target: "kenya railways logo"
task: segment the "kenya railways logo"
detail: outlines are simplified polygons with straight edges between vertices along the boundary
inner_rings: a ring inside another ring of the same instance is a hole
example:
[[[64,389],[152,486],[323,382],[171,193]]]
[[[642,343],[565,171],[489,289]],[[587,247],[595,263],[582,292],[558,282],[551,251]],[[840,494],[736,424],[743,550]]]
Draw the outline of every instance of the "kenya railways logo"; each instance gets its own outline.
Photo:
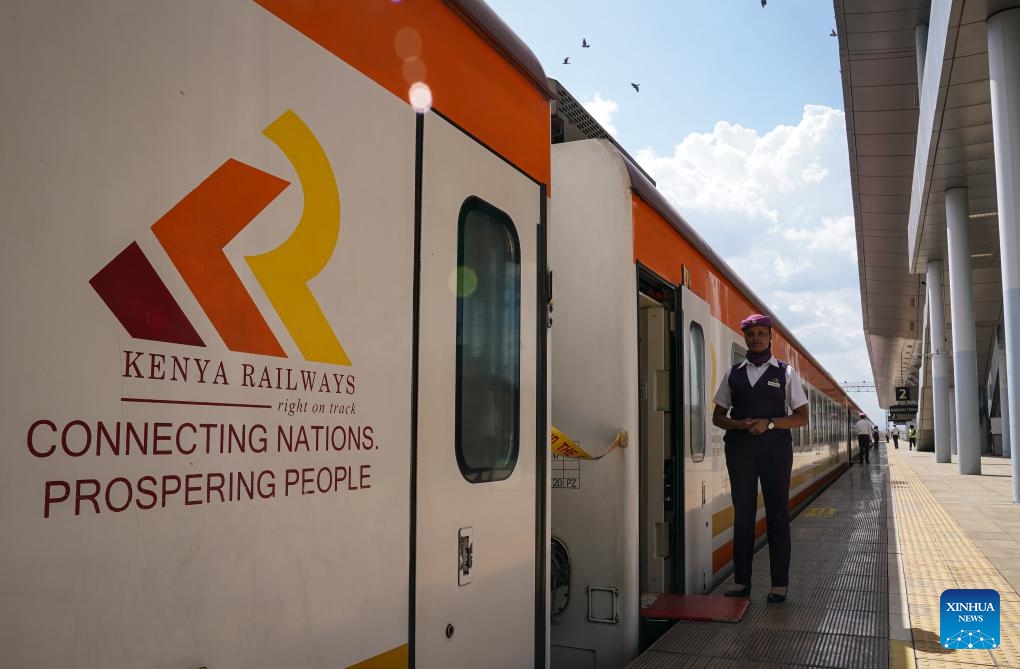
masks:
[[[226,257],[223,248],[288,186],[289,182],[230,158],[150,227],[228,350],[286,358],[286,353]],[[337,244],[340,225],[340,200],[335,178],[323,148],[302,120],[289,109],[262,132],[282,150],[297,172],[304,195],[304,209],[295,230],[277,249],[244,258],[305,360],[350,366],[350,361],[307,285],[326,266]],[[91,285],[133,338],[197,346],[206,345],[140,247],[134,241],[90,280]]]

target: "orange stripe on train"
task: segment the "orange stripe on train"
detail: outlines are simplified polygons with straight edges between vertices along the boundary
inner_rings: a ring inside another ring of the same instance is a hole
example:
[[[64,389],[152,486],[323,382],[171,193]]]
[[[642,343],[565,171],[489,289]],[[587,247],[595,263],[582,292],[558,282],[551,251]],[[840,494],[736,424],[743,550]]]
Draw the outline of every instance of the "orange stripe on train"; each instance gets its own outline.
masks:
[[[530,81],[443,2],[330,1],[254,0],[258,4],[401,99],[407,101],[412,83],[425,83],[431,91],[432,106],[542,184],[550,184],[550,110],[548,100]]]

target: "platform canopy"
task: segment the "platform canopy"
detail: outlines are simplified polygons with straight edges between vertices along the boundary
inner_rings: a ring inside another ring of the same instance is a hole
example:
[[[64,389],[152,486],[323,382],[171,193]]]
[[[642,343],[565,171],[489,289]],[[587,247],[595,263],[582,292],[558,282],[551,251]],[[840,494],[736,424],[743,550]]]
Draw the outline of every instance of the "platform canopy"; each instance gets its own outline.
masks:
[[[930,352],[925,346],[927,313],[925,275],[929,260],[943,260],[944,308],[948,350],[952,351],[945,191],[965,186],[969,193],[969,229],[979,385],[983,384],[993,363],[996,328],[1001,321],[1002,299],[986,22],[988,15],[1018,3],[989,0],[834,0],[844,94],[865,335],[881,407],[896,404],[895,388],[908,385],[919,390],[921,425],[932,425],[931,385],[921,366]],[[919,87],[919,44],[927,64]],[[949,374],[952,379],[952,359],[949,355]]]

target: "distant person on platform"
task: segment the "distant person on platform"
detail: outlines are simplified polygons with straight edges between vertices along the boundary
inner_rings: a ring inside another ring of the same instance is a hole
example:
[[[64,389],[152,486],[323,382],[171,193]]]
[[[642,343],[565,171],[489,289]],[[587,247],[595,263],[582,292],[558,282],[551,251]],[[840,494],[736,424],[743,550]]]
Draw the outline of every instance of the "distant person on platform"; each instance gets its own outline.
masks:
[[[871,436],[873,425],[867,418],[865,413],[861,412],[855,426],[859,447],[859,464],[870,464],[870,456]]]
[[[898,449],[899,431],[898,427],[893,427],[895,428],[891,431],[891,435],[894,446],[894,449]]]
[[[910,424],[908,430],[908,434],[909,450],[915,450],[917,443],[917,432],[915,426],[912,424]]]
[[[880,439],[879,430],[877,426],[873,424],[872,433],[872,447],[876,449],[878,448],[879,440]]]
[[[754,550],[758,485],[760,479],[765,508],[772,589],[766,598],[768,603],[780,603],[786,600],[791,554],[789,494],[793,457],[791,429],[808,423],[808,401],[798,374],[791,366],[776,359],[772,353],[772,319],[762,314],[752,314],[739,323],[748,349],[745,360],[725,372],[714,398],[713,425],[725,430],[725,458],[731,486],[731,498],[734,510],[733,541],[733,558],[736,588],[725,593],[729,597],[749,597],[751,592],[752,561]]]

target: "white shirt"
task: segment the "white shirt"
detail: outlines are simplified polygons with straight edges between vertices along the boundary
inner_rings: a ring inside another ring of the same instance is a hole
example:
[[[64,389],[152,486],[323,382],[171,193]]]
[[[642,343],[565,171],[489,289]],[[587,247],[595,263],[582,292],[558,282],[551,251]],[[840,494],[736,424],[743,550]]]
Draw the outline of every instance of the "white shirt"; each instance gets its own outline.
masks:
[[[855,425],[856,433],[859,435],[863,435],[870,436],[874,426],[872,422],[866,418],[860,418]]]
[[[786,365],[786,372],[787,377],[785,388],[787,410],[788,414],[800,407],[809,403],[798,374],[791,365]],[[760,366],[750,365],[746,359],[736,369],[745,369],[749,383],[753,387],[760,379],[766,370],[769,364],[779,368],[779,362],[773,355],[767,363]],[[714,402],[719,406],[727,409],[731,408],[731,393],[729,383],[729,375],[733,368],[728,368],[724,375],[714,398]]]

